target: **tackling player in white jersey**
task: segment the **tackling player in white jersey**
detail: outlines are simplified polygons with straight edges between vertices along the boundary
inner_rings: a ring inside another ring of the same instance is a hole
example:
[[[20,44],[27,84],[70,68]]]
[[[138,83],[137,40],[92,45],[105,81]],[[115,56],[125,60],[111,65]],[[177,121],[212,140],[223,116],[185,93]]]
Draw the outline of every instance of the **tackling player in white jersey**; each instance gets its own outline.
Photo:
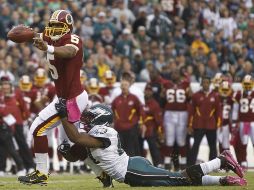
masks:
[[[82,112],[80,122],[86,125],[87,133],[79,133],[76,127],[74,127],[72,123],[68,122],[65,102],[64,100],[55,104],[55,105],[60,117],[67,135],[71,141],[86,148],[87,154],[98,166],[114,179],[119,182],[128,184],[131,186],[178,186],[201,185],[246,185],[247,183],[243,176],[244,175],[242,169],[234,159],[229,151],[225,151],[217,158],[205,163],[198,165],[194,165],[181,172],[170,172],[167,170],[155,167],[146,159],[138,156],[130,157],[123,151],[117,131],[112,128],[111,126],[113,122],[113,113],[111,109],[105,105],[99,104],[92,106],[88,109]],[[218,169],[230,169],[236,173],[239,177],[227,176],[210,176],[206,174]]]

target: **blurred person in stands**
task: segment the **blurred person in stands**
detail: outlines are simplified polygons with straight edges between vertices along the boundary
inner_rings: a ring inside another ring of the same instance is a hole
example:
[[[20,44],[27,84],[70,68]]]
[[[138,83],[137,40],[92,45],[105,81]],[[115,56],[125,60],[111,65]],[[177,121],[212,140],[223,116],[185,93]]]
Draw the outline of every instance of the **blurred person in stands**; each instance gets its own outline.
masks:
[[[86,62],[84,67],[83,68],[84,72],[86,73],[87,79],[94,78],[98,78],[98,69],[95,63],[94,58],[89,58]]]
[[[203,50],[206,55],[208,54],[210,50],[206,43],[204,42],[203,41],[203,40],[200,33],[198,32],[197,31],[195,38],[196,39],[192,42],[190,51],[191,51],[192,54],[195,54],[200,48],[203,49]]]
[[[142,69],[140,73],[139,80],[139,81],[144,82],[149,82],[151,80],[150,77],[149,73],[153,70],[155,69],[153,62],[151,60],[147,60],[145,64],[145,68]]]
[[[104,46],[110,45],[114,47],[115,47],[116,41],[115,43],[115,39],[110,29],[109,28],[105,28],[101,33],[100,39],[99,39],[102,43]]]
[[[81,27],[81,32],[80,32],[82,37],[85,39],[87,38],[91,38],[93,36],[94,32],[93,24],[91,18],[87,17],[85,17],[83,21],[83,23]]]
[[[164,84],[163,89],[163,96],[165,99],[164,110],[165,110],[163,118],[163,125],[164,127],[166,144],[168,147],[167,157],[165,157],[165,168],[170,169],[171,162],[173,155],[174,144],[176,143],[179,149],[179,153],[180,159],[179,158],[181,168],[185,168],[187,163],[186,140],[187,131],[188,111],[188,103],[190,99],[191,93],[190,84],[188,80],[183,80],[179,69],[172,70],[171,81]]]
[[[120,37],[116,44],[116,52],[121,55],[126,57],[131,58],[132,56],[132,50],[133,48],[138,46],[136,39],[135,39],[131,33],[131,30],[129,28],[125,28],[122,32],[121,39]]]
[[[105,72],[110,69],[110,66],[108,64],[106,59],[107,57],[105,53],[105,48],[103,47],[101,47],[97,49],[97,53],[94,58],[95,58],[94,61],[95,59],[97,70],[98,68],[98,76],[100,80],[103,78]]]
[[[226,7],[222,7],[220,10],[220,16],[219,18],[215,20],[214,24],[217,30],[223,30],[223,36],[225,39],[229,38],[233,36],[233,30],[237,28],[237,24],[233,17],[231,12]]]
[[[142,51],[139,49],[135,49],[133,55],[133,57],[131,63],[132,70],[135,74],[138,82],[139,80],[140,82],[140,78],[141,72],[145,65],[145,61],[143,55],[142,56]]]
[[[136,34],[139,30],[141,26],[145,28],[147,19],[146,16],[147,18],[147,14],[145,8],[140,8],[138,14],[138,16],[134,22],[132,26],[133,30],[133,33]]]
[[[141,133],[145,132],[145,127],[143,122],[144,120],[144,112],[142,108],[142,105],[137,96],[136,96],[130,92],[130,87],[133,82],[133,77],[130,73],[126,73],[122,75],[121,84],[121,94],[114,99],[111,105],[112,109],[114,113],[114,127],[116,131],[118,131],[122,147],[129,155],[136,156],[140,155],[140,147],[138,138],[139,134],[139,130],[141,130]]]
[[[254,76],[253,67],[253,63],[249,62],[251,61],[246,61],[242,64],[244,65],[241,65],[241,69],[237,72],[236,73],[236,77],[240,78],[238,79],[242,79],[247,75],[249,75]]]
[[[144,150],[143,149],[143,141],[145,140],[148,142],[150,153],[152,157],[153,165],[156,166],[162,166],[162,160],[161,160],[159,148],[157,142],[158,138],[161,142],[164,138],[163,130],[162,113],[163,113],[157,101],[153,98],[153,94],[152,87],[148,82],[145,87],[144,93],[145,95],[145,104],[143,107],[144,113],[145,111],[144,125],[146,126],[146,130],[144,134],[141,137],[140,150]]]
[[[188,132],[193,135],[194,139],[194,143],[191,150],[190,161],[190,165],[196,164],[200,144],[205,134],[206,135],[210,151],[209,156],[209,160],[214,159],[217,155],[216,141],[217,137],[216,133],[217,129],[221,127],[221,110],[220,101],[218,95],[214,92],[209,89],[211,82],[211,78],[207,76],[203,77],[201,84],[202,89],[192,95],[190,108]]]
[[[160,5],[154,5],[153,12],[153,14],[148,16],[147,19],[147,24],[146,26],[148,35],[154,40],[162,43],[168,40],[168,32],[171,31],[172,27],[172,23],[170,19],[166,16],[164,15]]]
[[[94,29],[94,33],[93,38],[94,40],[98,40],[100,37],[104,29],[109,28],[111,31],[114,37],[116,35],[116,31],[115,27],[112,23],[107,21],[106,13],[102,11],[98,13],[97,17],[97,19],[98,17],[97,22],[96,21],[93,25]]]
[[[233,117],[234,124],[235,125],[231,127],[236,127],[235,123],[239,121],[239,132],[240,138],[242,145],[241,150],[237,150],[236,152],[240,151],[241,157],[241,161],[240,165],[245,169],[249,168],[248,167],[247,158],[247,148],[248,138],[250,137],[251,141],[254,146],[254,114],[253,110],[254,100],[254,93],[253,89],[254,83],[253,77],[251,75],[247,75],[243,78],[242,83],[242,91],[239,91],[234,94],[234,100],[239,104],[234,104],[234,110],[235,112],[235,109],[237,114]]]
[[[207,64],[206,71],[206,75],[210,77],[211,78],[212,78],[216,75],[215,74],[220,72],[219,63],[217,56],[215,53],[211,53],[209,56],[209,58]]]
[[[124,0],[117,0],[116,3],[116,7],[112,9],[112,16],[116,19],[118,23],[121,16],[122,15],[124,15],[127,19],[128,23],[131,23],[132,24],[135,20],[136,19],[132,11],[127,7],[126,6],[124,2]]]
[[[135,40],[136,38],[139,47],[142,48],[145,43],[149,43],[151,39],[146,33],[146,29],[144,25],[143,27],[142,25],[138,27],[137,32],[135,35]],[[134,31],[133,32],[134,34]]]
[[[2,92],[1,97],[1,101],[3,112],[1,115],[3,115],[2,120],[1,135],[2,133],[1,140],[4,141],[0,143],[0,144],[4,146],[0,148],[5,149],[0,151],[2,155],[0,156],[1,160],[1,164],[3,164],[0,170],[4,171],[6,165],[5,164],[7,156],[7,153],[11,155],[15,161],[17,165],[17,169],[18,171],[17,175],[25,175],[27,169],[27,173],[33,171],[35,166],[32,155],[29,149],[24,136],[23,129],[23,123],[29,116],[29,112],[23,99],[15,90],[8,76],[3,76],[5,77],[1,77],[1,90]],[[18,145],[19,153],[20,155],[16,152],[12,138],[14,137]]]

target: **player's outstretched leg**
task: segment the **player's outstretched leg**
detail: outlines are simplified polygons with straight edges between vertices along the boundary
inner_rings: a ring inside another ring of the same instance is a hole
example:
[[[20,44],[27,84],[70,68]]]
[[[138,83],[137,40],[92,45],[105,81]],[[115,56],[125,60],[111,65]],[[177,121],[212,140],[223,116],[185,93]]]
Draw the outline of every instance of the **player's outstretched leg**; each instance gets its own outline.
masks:
[[[233,157],[229,150],[225,150],[221,155],[214,159],[210,161],[200,164],[200,166],[205,176],[206,175],[210,173],[219,169],[222,169],[231,170],[237,174],[238,176],[242,178],[244,175],[243,169],[241,167]],[[196,166],[191,166],[190,168],[198,166],[199,165],[194,165]]]

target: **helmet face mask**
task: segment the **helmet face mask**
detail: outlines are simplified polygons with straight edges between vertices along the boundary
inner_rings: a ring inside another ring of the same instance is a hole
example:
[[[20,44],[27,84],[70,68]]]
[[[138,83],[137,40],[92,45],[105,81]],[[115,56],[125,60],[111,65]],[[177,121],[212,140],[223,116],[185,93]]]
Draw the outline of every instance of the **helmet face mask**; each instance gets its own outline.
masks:
[[[71,14],[64,10],[58,10],[54,12],[51,17],[48,26],[44,28],[46,29],[44,30],[45,36],[52,38],[51,39],[51,40],[56,41],[60,39],[61,37],[70,32],[72,32],[73,26],[73,19],[71,15]]]

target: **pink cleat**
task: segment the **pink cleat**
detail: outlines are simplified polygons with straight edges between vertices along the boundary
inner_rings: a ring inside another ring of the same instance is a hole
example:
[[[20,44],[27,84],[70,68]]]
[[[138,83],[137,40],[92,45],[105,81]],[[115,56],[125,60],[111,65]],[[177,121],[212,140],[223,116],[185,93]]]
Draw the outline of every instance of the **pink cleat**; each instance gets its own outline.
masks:
[[[235,173],[240,177],[243,178],[244,174],[244,171],[243,170],[236,160],[235,160],[230,152],[231,151],[226,150],[224,151],[223,151],[219,157],[221,160],[221,169],[223,169],[227,170],[227,169],[231,170]]]
[[[247,181],[245,179],[237,177],[229,176],[228,176],[221,178],[221,182],[220,180],[221,185],[226,186],[245,186],[247,185]]]

